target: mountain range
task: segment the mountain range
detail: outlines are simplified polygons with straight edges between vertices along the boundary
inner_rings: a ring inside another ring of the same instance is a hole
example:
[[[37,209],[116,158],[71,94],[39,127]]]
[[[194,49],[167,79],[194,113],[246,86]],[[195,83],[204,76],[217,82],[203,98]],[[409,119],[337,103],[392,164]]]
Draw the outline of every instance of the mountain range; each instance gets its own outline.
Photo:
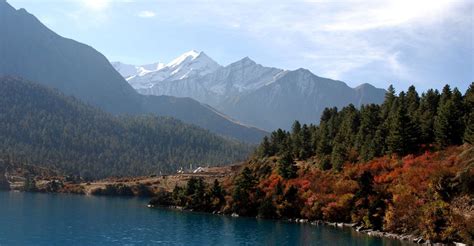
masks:
[[[369,84],[363,84],[352,89],[344,82],[316,76],[308,70],[302,68],[293,71],[263,66],[247,57],[226,66],[221,66],[203,52],[198,52],[193,50],[183,54],[168,64],[160,63],[140,66],[125,64],[121,62],[112,62],[113,66],[123,77],[127,79],[128,83],[140,93],[146,95],[165,95],[179,97],[188,97],[209,105],[241,122],[270,131],[278,128],[289,129],[294,120],[298,120],[303,123],[317,123],[324,108],[329,107],[336,107],[340,108],[352,104],[358,107],[363,104],[380,103],[384,100],[385,90],[376,88]]]
[[[60,90],[67,95],[71,95],[87,103],[114,114],[151,114],[174,117],[187,123],[193,124],[209,130],[214,133],[243,141],[255,143],[260,141],[266,132],[257,128],[247,126],[236,121],[206,104],[201,103],[190,98],[180,98],[169,96],[162,96],[142,95],[136,92],[101,53],[89,46],[60,36],[45,26],[34,16],[23,9],[16,10],[4,0],[0,0],[0,61],[0,76],[15,76]],[[165,75],[170,78],[183,79],[194,74],[192,73],[180,73],[181,66],[167,68],[174,71]],[[175,61],[176,65],[184,61]]]

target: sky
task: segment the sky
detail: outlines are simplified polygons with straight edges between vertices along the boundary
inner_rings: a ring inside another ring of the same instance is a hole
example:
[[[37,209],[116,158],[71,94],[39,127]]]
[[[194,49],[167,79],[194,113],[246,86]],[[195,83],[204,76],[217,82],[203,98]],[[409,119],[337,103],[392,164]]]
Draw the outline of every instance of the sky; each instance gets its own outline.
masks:
[[[385,89],[392,83],[399,92],[414,84],[420,92],[430,88],[440,89],[447,83],[464,92],[474,79],[474,0],[315,0],[269,1],[247,0],[101,0],[6,0],[16,8],[25,8],[58,34],[90,45],[105,55],[109,60],[138,65],[156,62],[167,62],[189,50],[203,51],[223,66],[247,56],[261,65],[293,70],[301,67],[309,69],[318,76],[341,80],[353,87],[363,83],[369,83]]]

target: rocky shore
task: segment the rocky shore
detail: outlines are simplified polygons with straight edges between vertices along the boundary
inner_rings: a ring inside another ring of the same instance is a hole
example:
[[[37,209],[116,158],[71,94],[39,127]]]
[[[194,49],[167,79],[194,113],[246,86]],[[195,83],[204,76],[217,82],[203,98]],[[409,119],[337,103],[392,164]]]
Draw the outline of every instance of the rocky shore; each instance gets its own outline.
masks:
[[[429,240],[425,240],[423,237],[411,234],[398,234],[394,233],[375,230],[369,228],[365,228],[359,224],[353,223],[347,223],[331,222],[323,221],[319,220],[311,221],[307,219],[297,219],[287,219],[286,222],[294,223],[309,224],[313,226],[330,226],[338,228],[349,228],[359,233],[364,234],[371,237],[376,237],[387,238],[421,245],[444,246],[452,245],[461,246],[467,246],[467,244],[457,242],[453,242],[449,244],[439,243],[434,243]],[[180,211],[187,211],[191,212],[195,210],[192,209],[187,209],[183,207],[179,206],[162,206],[151,204],[146,205],[148,208],[163,207]],[[219,215],[235,217],[240,217],[240,215],[236,213],[229,214],[225,214],[220,211],[215,211],[211,214]]]
[[[411,234],[398,234],[394,233],[375,230],[368,228],[364,228],[363,226],[353,223],[346,223],[328,222],[319,220],[315,221],[310,221],[307,219],[289,219],[288,222],[299,223],[307,223],[316,226],[323,225],[327,226],[331,226],[339,228],[350,228],[354,230],[359,233],[365,234],[372,237],[381,237],[393,239],[413,243],[423,245],[428,245],[441,246],[446,245],[467,246],[464,243],[454,242],[450,244],[437,243],[433,243],[429,240],[425,240],[423,237]]]

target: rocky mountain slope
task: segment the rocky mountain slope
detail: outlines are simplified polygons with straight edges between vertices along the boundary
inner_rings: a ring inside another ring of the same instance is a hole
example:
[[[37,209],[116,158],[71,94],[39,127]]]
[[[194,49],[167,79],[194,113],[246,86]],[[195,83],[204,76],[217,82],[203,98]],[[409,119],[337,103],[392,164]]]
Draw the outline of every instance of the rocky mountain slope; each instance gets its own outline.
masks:
[[[227,66],[216,68],[214,72],[207,71],[205,75],[199,74],[189,74],[186,78],[166,77],[140,76],[140,85],[133,78],[128,81],[139,93],[149,95],[169,95],[179,97],[189,97],[207,104],[244,123],[268,130],[280,128],[288,129],[295,118],[304,123],[318,122],[322,111],[326,107],[341,107],[353,104],[358,107],[365,104],[382,102],[386,90],[375,88],[367,83],[353,89],[343,82],[319,77],[304,69],[289,71],[276,68],[265,67],[246,57]]]

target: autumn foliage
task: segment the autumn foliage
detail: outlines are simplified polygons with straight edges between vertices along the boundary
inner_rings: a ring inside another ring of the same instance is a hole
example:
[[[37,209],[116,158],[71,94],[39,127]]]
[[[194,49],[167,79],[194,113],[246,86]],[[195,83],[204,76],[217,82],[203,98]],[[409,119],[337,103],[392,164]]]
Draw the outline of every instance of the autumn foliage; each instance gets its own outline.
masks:
[[[310,160],[297,162],[297,177],[290,179],[283,178],[278,171],[278,157],[273,157],[250,161],[247,166],[251,171],[255,183],[248,197],[255,200],[249,203],[256,207],[252,209],[246,206],[244,215],[278,218],[305,218],[311,220],[321,220],[333,222],[350,222],[359,224],[363,227],[398,233],[416,234],[433,241],[456,241],[473,242],[474,224],[473,188],[474,168],[474,148],[470,144],[434,152],[427,151],[419,155],[408,155],[402,158],[388,155],[364,163],[348,164],[340,171],[322,170]],[[239,207],[234,204],[233,211],[227,212],[239,212]],[[236,185],[231,183],[226,189],[235,189]],[[262,207],[273,211],[261,211]],[[234,203],[229,199],[227,203]]]

